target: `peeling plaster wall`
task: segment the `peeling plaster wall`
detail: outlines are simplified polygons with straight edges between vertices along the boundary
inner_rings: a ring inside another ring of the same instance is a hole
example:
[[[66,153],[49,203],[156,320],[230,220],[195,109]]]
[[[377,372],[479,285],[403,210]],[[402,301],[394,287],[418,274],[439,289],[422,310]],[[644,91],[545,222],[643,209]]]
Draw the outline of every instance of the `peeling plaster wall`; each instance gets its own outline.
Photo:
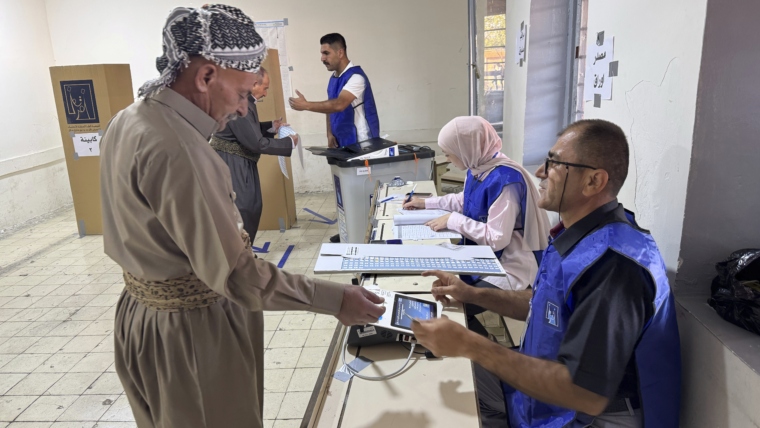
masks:
[[[695,111],[707,0],[676,0],[665,2],[649,0],[614,2],[590,2],[588,14],[588,38],[593,41],[597,32],[605,30],[605,38],[614,36],[614,59],[619,61],[619,76],[612,78],[612,100],[602,100],[601,108],[594,108],[592,102],[585,102],[585,118],[599,118],[611,121],[622,127],[626,133],[631,147],[631,159],[628,178],[619,198],[626,207],[636,212],[639,224],[652,232],[660,248],[672,278],[678,261],[695,119]]]

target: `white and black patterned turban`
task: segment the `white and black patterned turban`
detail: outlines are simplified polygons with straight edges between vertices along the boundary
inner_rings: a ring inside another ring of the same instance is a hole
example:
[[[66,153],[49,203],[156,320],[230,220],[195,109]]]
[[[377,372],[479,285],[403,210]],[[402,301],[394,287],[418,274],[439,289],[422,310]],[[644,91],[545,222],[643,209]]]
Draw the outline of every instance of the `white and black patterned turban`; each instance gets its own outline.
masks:
[[[248,72],[257,72],[266,55],[266,47],[262,38],[255,30],[253,21],[239,9],[231,6],[215,4],[196,8],[176,8],[170,13],[163,30],[163,55],[157,58],[156,63],[160,76],[143,84],[137,93],[139,97],[151,96],[174,82],[180,70],[187,67],[192,55],[199,55],[223,67]]]

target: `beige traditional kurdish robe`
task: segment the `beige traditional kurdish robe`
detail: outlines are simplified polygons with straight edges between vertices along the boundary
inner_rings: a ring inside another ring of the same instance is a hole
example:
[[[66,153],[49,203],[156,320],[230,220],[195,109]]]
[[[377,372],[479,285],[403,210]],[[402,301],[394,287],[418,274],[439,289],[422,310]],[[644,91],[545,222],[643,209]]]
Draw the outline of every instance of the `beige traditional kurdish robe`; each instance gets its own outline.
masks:
[[[115,324],[115,366],[140,428],[216,428],[261,427],[263,407],[263,310],[306,310],[335,315],[342,305],[343,285],[288,273],[265,261],[257,259],[244,246],[228,167],[207,143],[217,124],[214,120],[185,98],[170,89],[165,89],[151,98],[138,101],[116,115],[104,135],[101,148],[101,179],[105,252],[132,276],[144,281],[165,281],[194,274],[212,290],[222,296],[218,302],[202,308],[174,312],[150,309],[125,290],[118,303]]]

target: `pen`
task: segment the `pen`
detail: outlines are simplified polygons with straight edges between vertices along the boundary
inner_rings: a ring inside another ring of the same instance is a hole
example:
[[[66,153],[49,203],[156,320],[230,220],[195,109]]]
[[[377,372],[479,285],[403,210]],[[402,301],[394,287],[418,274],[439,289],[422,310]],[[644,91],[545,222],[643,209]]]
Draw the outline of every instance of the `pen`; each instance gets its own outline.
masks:
[[[413,188],[410,193],[408,198],[405,203],[407,203],[411,202],[412,198],[413,195],[417,185],[416,183],[413,187]]]

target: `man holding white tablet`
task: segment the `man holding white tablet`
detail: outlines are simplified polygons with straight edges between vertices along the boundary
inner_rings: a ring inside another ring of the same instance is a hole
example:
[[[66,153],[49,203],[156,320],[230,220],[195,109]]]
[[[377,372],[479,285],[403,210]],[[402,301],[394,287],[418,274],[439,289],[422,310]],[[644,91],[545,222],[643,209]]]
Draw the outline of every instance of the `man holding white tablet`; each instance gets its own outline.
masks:
[[[422,274],[438,276],[431,293],[446,302],[450,296],[461,302],[476,304],[505,316],[528,321],[519,351],[509,350],[447,319],[413,322],[412,329],[419,343],[439,356],[465,356],[474,362],[483,427],[678,427],[680,396],[680,349],[673,294],[670,289],[663,260],[650,233],[638,227],[632,213],[626,211],[616,198],[628,172],[628,147],[625,135],[617,125],[601,120],[581,120],[566,128],[535,175],[541,179],[539,207],[561,213],[562,223],[555,228],[531,290],[512,291],[469,287],[453,275],[438,271]]]

